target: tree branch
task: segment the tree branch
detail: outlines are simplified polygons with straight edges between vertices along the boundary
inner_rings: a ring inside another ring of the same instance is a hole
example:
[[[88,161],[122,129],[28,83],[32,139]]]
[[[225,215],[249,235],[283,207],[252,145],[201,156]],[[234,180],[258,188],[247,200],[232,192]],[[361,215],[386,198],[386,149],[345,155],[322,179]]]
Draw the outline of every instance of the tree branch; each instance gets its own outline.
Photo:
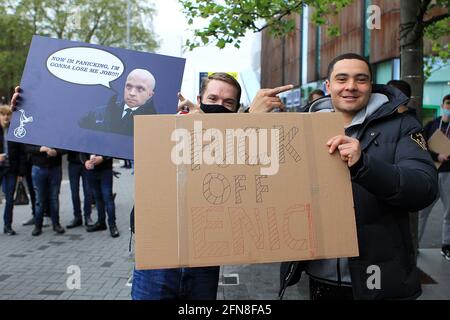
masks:
[[[446,18],[450,17],[450,15],[449,13],[445,13],[445,14],[438,15],[431,18],[423,22],[423,24],[425,28],[437,22]]]
[[[417,17],[418,17],[418,21],[423,21],[423,18],[427,10],[429,5],[431,2],[431,0],[425,0],[421,2],[421,7],[420,5],[419,11]]]

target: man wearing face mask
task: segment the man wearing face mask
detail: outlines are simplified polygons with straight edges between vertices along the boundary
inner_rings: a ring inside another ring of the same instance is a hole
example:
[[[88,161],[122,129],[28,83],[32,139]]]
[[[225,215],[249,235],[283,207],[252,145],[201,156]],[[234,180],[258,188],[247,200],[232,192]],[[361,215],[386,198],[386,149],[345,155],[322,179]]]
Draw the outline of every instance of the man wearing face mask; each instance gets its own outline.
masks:
[[[181,268],[150,270],[134,270],[131,295],[133,300],[191,299],[196,300],[215,300],[218,286],[220,266],[213,266],[211,267]],[[187,107],[184,113],[232,113],[237,112],[241,94],[241,88],[238,82],[231,76],[225,73],[215,73],[203,81],[197,101],[197,106],[179,94],[179,97],[182,101],[178,107],[179,111],[183,110],[185,105]]]
[[[450,260],[450,154],[439,154],[430,150],[429,151],[434,161],[440,163],[438,170],[439,198],[428,207],[419,212],[419,242],[423,235],[427,220],[436,202],[440,199],[442,200],[444,213],[444,219],[442,227],[442,246],[441,253],[445,259]],[[443,98],[441,109],[441,116],[429,122],[424,128],[424,137],[428,140],[438,130],[439,130],[450,139],[450,93]]]
[[[180,268],[149,270],[134,270],[131,294],[133,300],[151,300],[174,299],[201,300],[215,300],[217,294],[220,266],[210,267]],[[237,113],[240,104],[241,88],[236,79],[225,73],[214,73],[203,81],[196,105],[179,94],[180,103],[178,107],[178,114],[197,113]],[[248,112],[267,112],[277,108],[284,111],[283,102],[275,95],[281,92],[292,89],[291,85],[270,89],[262,89],[256,95],[250,107]],[[134,233],[134,208],[131,217],[131,228]]]

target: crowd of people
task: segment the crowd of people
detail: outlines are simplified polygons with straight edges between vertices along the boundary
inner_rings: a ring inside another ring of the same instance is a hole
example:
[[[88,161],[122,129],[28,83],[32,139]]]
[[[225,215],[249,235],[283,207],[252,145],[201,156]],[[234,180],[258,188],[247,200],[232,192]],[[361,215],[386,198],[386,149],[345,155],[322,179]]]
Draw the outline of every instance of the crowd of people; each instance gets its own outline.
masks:
[[[8,235],[16,235],[13,224],[14,195],[17,183],[25,180],[31,201],[31,218],[22,225],[33,225],[32,236],[38,236],[42,233],[44,224],[44,217],[50,218],[53,229],[58,235],[64,233],[65,229],[60,225],[59,208],[59,197],[62,178],[62,155],[67,154],[69,177],[74,218],[66,227],[70,229],[83,225],[83,217],[87,232],[93,232],[107,229],[106,220],[107,213],[110,235],[115,238],[120,235],[115,222],[115,206],[113,196],[113,159],[92,154],[61,150],[43,146],[28,145],[6,140],[12,114],[11,106],[3,105],[0,109],[1,138],[0,145],[0,179],[5,197],[4,220],[4,233]],[[93,203],[97,208],[98,220],[94,223],[91,216]],[[84,195],[83,210],[81,209],[80,192],[80,182],[81,180]]]
[[[444,96],[441,116],[423,128],[407,107],[408,93],[402,90],[402,84],[377,85],[373,83],[373,75],[370,63],[360,55],[350,53],[337,56],[329,65],[325,87],[327,95],[318,89],[311,94],[309,103],[300,112],[341,112],[345,122],[345,135],[330,137],[327,145],[329,153],[338,153],[348,167],[352,183],[359,252],[359,257],[282,263],[280,271],[280,297],[288,286],[295,284],[303,273],[309,276],[310,297],[314,300],[343,299],[414,299],[421,295],[420,274],[416,265],[415,252],[410,227],[409,212],[420,211],[422,234],[430,211],[439,195],[444,204],[445,218],[443,225],[442,255],[450,261],[449,215],[449,154],[436,154],[427,148],[426,140],[438,129],[449,139],[450,95]],[[5,232],[12,235],[12,196],[17,178],[30,176],[36,195],[33,236],[42,233],[42,218],[47,210],[50,214],[55,232],[65,232],[59,223],[58,197],[61,180],[61,156],[64,151],[42,146],[23,146],[2,139],[2,176],[7,204],[5,208]],[[69,171],[74,207],[74,219],[68,227],[82,226],[83,222],[78,194],[78,185],[81,176],[85,194],[92,194],[98,210],[98,221],[91,226],[90,197],[84,197],[84,221],[89,231],[106,230],[106,210],[111,237],[119,236],[115,223],[114,202],[112,198],[112,158],[69,152]],[[219,266],[195,268],[179,268],[152,270],[133,270],[132,299],[216,299],[219,276]],[[203,83],[195,104],[180,95],[179,114],[202,113],[236,113],[240,105],[241,88],[237,80],[225,73],[213,73]],[[284,106],[277,94],[292,89],[292,85],[269,89],[260,89],[245,113],[283,111]],[[376,265],[381,273],[383,286],[368,287],[368,268]],[[8,127],[6,119],[12,112],[4,106],[0,111],[4,137]],[[434,162],[439,163],[438,171]]]

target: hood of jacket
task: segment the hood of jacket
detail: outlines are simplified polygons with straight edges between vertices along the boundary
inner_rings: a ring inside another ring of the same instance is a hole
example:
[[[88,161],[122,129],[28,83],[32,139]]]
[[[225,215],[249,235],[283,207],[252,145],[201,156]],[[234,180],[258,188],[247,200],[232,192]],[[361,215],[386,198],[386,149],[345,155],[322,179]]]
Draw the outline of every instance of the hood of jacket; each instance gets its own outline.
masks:
[[[372,86],[372,92],[368,104],[359,111],[353,118],[351,124],[346,127],[346,131],[352,136],[356,136],[362,124],[366,124],[373,120],[382,118],[396,112],[399,106],[407,103],[409,99],[399,90],[390,86],[384,85],[375,85]],[[309,112],[335,112],[334,108],[332,104],[331,97],[328,95],[317,100],[312,103],[309,108]]]

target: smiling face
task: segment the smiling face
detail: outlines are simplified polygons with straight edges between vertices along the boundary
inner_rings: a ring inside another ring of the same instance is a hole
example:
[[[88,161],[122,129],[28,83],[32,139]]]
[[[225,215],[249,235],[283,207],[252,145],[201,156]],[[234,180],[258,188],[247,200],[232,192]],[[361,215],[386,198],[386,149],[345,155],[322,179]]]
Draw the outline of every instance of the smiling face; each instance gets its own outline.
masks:
[[[124,98],[125,102],[128,106],[132,108],[141,106],[145,104],[153,95],[153,91],[154,85],[151,77],[143,70],[134,70],[128,75],[124,91]]]
[[[329,78],[326,82],[326,87],[328,92],[331,96],[332,104],[336,111],[342,112],[347,116],[352,118],[357,112],[366,106],[370,98],[372,87],[369,68],[365,62],[357,59],[344,59],[335,63],[335,64]]]

